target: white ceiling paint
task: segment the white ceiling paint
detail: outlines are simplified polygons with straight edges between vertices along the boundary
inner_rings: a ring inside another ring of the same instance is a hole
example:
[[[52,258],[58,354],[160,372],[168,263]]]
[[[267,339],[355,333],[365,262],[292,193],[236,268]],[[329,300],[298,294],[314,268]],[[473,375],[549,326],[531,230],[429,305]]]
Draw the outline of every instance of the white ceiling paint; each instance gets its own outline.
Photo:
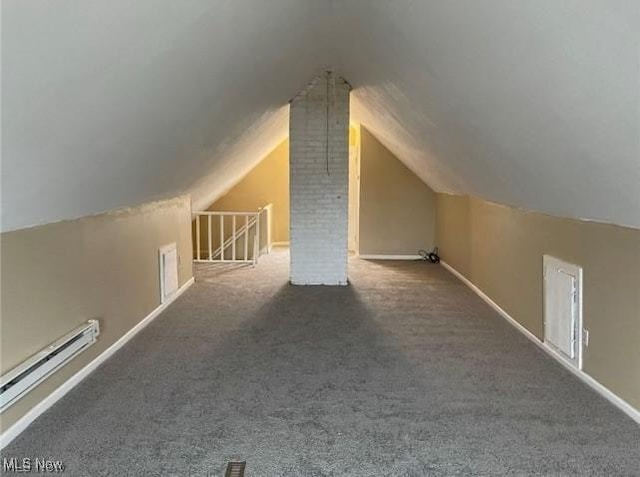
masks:
[[[212,203],[230,189],[249,172],[288,136],[289,110],[288,104],[275,111],[268,111],[260,118],[254,121],[250,121],[251,127],[238,136],[233,138],[223,145],[220,152],[210,151],[203,151],[204,160],[211,162],[208,173],[202,175],[191,188],[192,206],[193,210],[205,210]]]
[[[8,230],[85,215],[189,192],[196,184],[201,198],[204,176],[208,178],[211,190],[219,190],[229,183],[229,158],[242,156],[237,147],[242,144],[248,155],[238,162],[235,174],[242,174],[254,158],[250,157],[270,146],[263,133],[270,128],[275,137],[286,135],[286,124],[282,122],[282,106],[314,76],[326,69],[329,48],[320,40],[328,11],[323,3],[292,0],[190,0],[186,1],[164,0],[2,0],[2,154],[2,228]]]
[[[339,69],[353,85],[354,113],[381,141],[438,192],[466,193],[497,202],[566,217],[576,217],[640,227],[640,2],[636,0],[539,0],[531,1],[491,0],[351,1],[334,1],[343,52]]]
[[[2,0],[2,230],[8,230],[86,215],[191,191],[195,209],[204,206],[227,189],[287,134],[286,102],[316,75],[331,65],[354,86],[352,114],[436,191],[472,194],[493,201],[562,216],[577,217],[640,227],[640,3],[636,0],[542,0],[519,2],[508,0],[399,0],[389,1],[343,0],[188,0],[99,0]]]

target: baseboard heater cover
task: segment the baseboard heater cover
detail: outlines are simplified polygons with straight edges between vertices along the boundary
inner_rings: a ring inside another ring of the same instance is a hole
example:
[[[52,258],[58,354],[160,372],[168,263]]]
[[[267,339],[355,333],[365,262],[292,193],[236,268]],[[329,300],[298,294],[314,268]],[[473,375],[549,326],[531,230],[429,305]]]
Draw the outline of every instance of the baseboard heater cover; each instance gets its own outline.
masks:
[[[99,324],[97,320],[90,320],[43,349],[4,375],[0,379],[0,412],[4,411],[38,384],[45,379],[71,359],[96,342],[99,332]]]

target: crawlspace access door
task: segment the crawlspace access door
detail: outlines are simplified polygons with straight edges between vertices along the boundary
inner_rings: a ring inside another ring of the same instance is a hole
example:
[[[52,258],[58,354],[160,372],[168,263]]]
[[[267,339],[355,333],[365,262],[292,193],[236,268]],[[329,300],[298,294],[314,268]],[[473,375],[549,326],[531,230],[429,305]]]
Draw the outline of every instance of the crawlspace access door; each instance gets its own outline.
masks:
[[[160,289],[161,303],[163,303],[178,290],[178,260],[177,247],[175,243],[173,243],[168,245],[161,247],[159,251],[160,283]]]
[[[545,255],[543,259],[544,275],[544,342],[554,351],[577,368],[581,369],[581,346],[582,332],[581,291],[582,269],[575,265],[564,262],[551,256]]]

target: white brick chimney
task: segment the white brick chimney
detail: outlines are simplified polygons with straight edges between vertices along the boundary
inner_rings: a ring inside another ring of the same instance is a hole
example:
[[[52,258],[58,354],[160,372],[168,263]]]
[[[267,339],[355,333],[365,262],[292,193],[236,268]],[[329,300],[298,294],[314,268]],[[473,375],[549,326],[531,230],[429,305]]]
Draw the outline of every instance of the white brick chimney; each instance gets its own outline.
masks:
[[[330,72],[316,79],[291,101],[290,108],[290,250],[291,256],[290,275],[291,283],[297,285],[347,285],[348,175],[349,94],[351,89],[347,82]]]

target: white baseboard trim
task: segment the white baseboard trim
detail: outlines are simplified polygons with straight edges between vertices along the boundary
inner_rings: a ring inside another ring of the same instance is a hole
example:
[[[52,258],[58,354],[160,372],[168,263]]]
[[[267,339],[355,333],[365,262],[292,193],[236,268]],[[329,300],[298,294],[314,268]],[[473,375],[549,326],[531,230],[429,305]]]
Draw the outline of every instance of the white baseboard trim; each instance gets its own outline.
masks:
[[[503,309],[481,290],[457,270],[444,261],[439,262],[449,271],[458,278],[496,311],[506,320],[546,353],[577,377],[610,402],[621,410],[640,425],[640,411],[624,400],[584,371],[576,368],[561,357],[551,348],[512,317]]]
[[[470,288],[505,319],[512,325],[538,346],[544,346],[544,344],[541,340],[513,318],[503,309],[481,290],[463,275],[447,263],[441,260],[441,264]]]
[[[5,447],[21,433],[37,418],[52,406],[93,371],[121,348],[152,321],[194,283],[194,277],[192,277],[163,303],[156,308],[98,356],[79,371],[68,379],[45,398],[37,404],[11,426],[4,431],[0,436],[0,450]]]
[[[423,258],[419,255],[398,255],[376,254],[358,254],[357,257],[361,259],[370,260],[417,260]]]
[[[278,242],[273,242],[271,243],[271,247],[287,247],[291,244],[290,243],[289,241],[282,241]]]

